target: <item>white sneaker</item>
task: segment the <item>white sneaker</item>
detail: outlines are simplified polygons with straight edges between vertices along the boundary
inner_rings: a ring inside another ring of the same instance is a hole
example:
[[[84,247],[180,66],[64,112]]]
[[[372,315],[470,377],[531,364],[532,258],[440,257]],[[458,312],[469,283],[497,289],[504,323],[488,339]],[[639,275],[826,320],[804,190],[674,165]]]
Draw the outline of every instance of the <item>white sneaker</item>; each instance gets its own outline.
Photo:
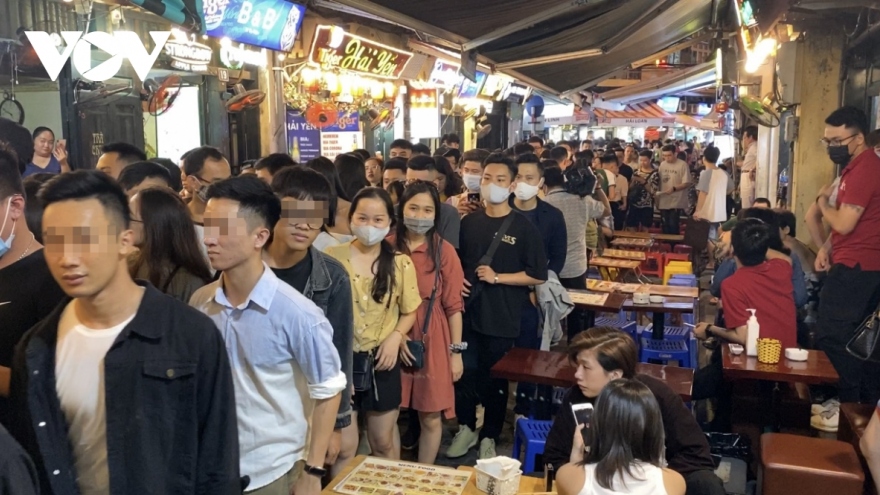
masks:
[[[811,426],[818,430],[832,433],[836,433],[838,431],[839,417],[839,409],[835,408],[828,411],[825,411],[820,414],[812,416],[811,421]]]
[[[839,409],[840,403],[837,398],[833,398],[825,401],[821,404],[813,404],[811,407],[811,415],[817,415],[829,410],[834,409]]]
[[[445,453],[448,458],[457,458],[466,455],[470,448],[476,446],[478,439],[478,434],[465,425],[461,425],[458,432]]]
[[[480,442],[479,455],[479,459],[487,459],[496,457],[497,455],[495,447],[495,440],[489,438],[485,438]]]

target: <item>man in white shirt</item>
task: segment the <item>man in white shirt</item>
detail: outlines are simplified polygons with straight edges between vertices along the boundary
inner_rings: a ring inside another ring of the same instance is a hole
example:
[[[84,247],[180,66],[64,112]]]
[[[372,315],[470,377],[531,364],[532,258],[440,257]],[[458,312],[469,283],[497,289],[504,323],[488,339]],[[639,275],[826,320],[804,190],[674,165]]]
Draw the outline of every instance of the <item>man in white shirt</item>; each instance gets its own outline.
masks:
[[[680,234],[680,219],[682,212],[689,206],[688,189],[690,185],[690,174],[688,166],[684,161],[677,159],[677,153],[674,145],[667,145],[662,148],[662,161],[658,171],[660,178],[660,190],[657,194],[657,206],[661,213],[663,233],[676,235]]]
[[[706,169],[701,173],[697,187],[698,195],[697,207],[693,219],[707,221],[711,223],[709,238],[713,240],[716,236],[718,225],[727,220],[726,198],[728,193],[731,189],[729,178],[725,171],[717,167],[717,162],[721,152],[718,148],[710,146],[704,151],[703,160]]]
[[[755,199],[755,183],[758,153],[757,144],[758,129],[757,126],[748,126],[744,131],[742,139],[742,146],[745,151],[745,155],[741,163],[740,188],[740,196],[742,205],[751,205]]]
[[[601,161],[603,169],[609,172],[609,177],[613,177],[615,186],[614,191],[614,197],[610,199],[610,204],[612,209],[612,213],[614,230],[623,230],[627,212],[627,203],[628,199],[629,183],[626,177],[620,173],[619,166],[620,168],[619,158],[616,153],[609,153],[602,156]]]
[[[321,311],[312,301],[279,279],[262,260],[262,251],[280,217],[281,202],[268,185],[254,176],[241,176],[213,184],[208,190],[204,215],[205,241],[213,269],[223,271],[220,279],[196,292],[189,303],[214,320],[226,344],[233,372],[241,454],[241,473],[251,478],[246,493],[258,495],[318,495],[321,490],[320,479],[326,473],[324,462],[335,423],[341,392],[348,384],[331,337],[334,331]]]

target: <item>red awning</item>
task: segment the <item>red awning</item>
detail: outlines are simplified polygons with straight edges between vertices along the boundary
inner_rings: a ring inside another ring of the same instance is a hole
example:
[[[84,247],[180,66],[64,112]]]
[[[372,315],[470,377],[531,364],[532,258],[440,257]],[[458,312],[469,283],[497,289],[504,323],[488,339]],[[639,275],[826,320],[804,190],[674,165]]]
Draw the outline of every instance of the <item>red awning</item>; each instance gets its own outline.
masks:
[[[599,125],[616,126],[644,127],[670,125],[675,123],[675,117],[666,112],[654,102],[643,102],[625,106],[625,110],[619,111],[596,109],[595,112]]]

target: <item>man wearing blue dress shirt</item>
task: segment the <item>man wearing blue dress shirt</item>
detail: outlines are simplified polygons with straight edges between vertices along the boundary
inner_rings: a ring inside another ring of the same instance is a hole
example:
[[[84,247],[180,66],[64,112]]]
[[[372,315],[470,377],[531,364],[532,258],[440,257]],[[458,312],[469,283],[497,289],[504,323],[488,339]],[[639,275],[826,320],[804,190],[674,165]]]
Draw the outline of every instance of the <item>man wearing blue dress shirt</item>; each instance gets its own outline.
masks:
[[[279,279],[262,260],[261,253],[280,217],[281,204],[268,185],[253,176],[242,176],[214,183],[207,191],[208,200],[204,214],[205,243],[212,268],[222,272],[220,279],[196,292],[189,303],[213,319],[224,338],[229,355],[236,398],[242,476],[251,478],[246,493],[258,495],[318,495],[321,489],[320,478],[325,474],[324,462],[335,421],[341,392],[347,385],[332,339],[333,330],[323,313],[313,302]]]

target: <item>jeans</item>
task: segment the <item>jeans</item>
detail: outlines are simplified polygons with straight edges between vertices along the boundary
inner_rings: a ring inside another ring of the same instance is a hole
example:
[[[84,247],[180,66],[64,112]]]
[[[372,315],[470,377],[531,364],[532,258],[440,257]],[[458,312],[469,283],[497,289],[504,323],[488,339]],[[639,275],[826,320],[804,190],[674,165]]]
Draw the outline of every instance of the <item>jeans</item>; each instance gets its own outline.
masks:
[[[665,234],[669,234],[678,235],[680,232],[680,219],[682,211],[681,209],[661,209],[662,231]]]
[[[877,306],[880,299],[880,271],[863,271],[858,264],[854,269],[841,264],[834,264],[825,279],[819,302],[817,340],[818,347],[825,352],[839,374],[838,390],[840,402],[860,402],[874,404],[880,399],[880,365],[862,361],[846,352],[846,345],[862,322]]]
[[[466,328],[463,333],[463,341],[468,342],[468,349],[463,353],[464,371],[462,378],[455,385],[455,409],[459,424],[467,426],[472,430],[476,431],[476,405],[481,402],[484,407],[484,422],[479,439],[489,438],[497,441],[501,433],[507,408],[508,394],[508,380],[496,379],[490,377],[490,370],[514,345],[516,339],[488,336],[474,332]]]
[[[722,480],[712,471],[706,469],[693,472],[684,477],[686,484],[686,495],[724,495],[726,494]]]
[[[550,407],[552,400],[552,387],[525,382],[518,382],[516,390],[516,401],[514,413],[528,416],[532,411],[532,406],[534,402],[534,414],[537,419],[551,420]],[[542,341],[542,334],[539,329],[540,321],[538,310],[529,303],[523,309],[522,313],[520,337],[516,341],[515,347],[536,350],[540,349]]]
[[[585,329],[585,310],[574,308],[571,313],[567,316],[567,336],[569,341],[576,335]],[[586,279],[586,273],[578,277],[570,278],[560,278],[560,282],[563,287],[567,289],[578,289],[587,290]]]

